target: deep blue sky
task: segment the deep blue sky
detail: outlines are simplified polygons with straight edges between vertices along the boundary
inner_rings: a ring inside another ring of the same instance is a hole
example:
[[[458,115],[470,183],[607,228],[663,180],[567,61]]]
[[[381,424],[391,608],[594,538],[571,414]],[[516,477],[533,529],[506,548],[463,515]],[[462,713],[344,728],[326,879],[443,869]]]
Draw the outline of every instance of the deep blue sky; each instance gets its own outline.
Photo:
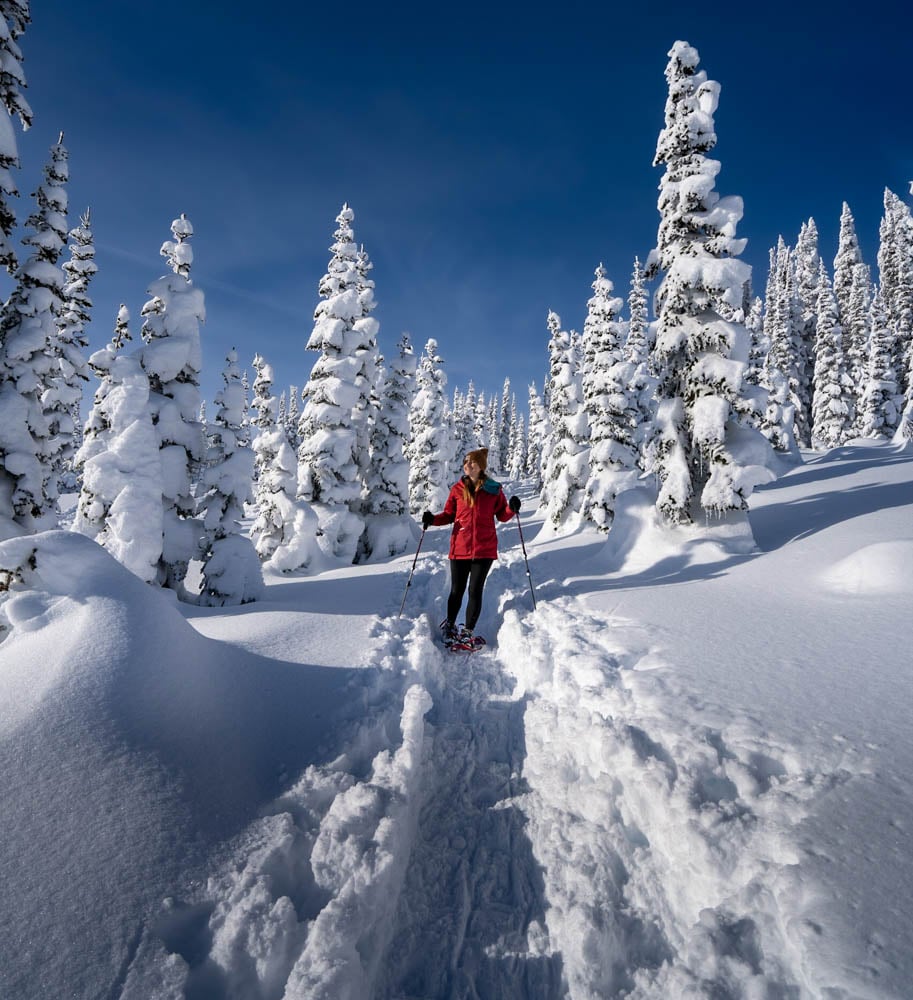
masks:
[[[70,152],[71,219],[91,204],[99,270],[94,286],[93,348],[108,341],[118,303],[130,306],[136,336],[147,286],[164,268],[158,252],[173,218],[185,211],[195,227],[193,279],[206,293],[203,394],[212,400],[226,350],[236,345],[246,366],[257,349],[274,364],[278,386],[304,383],[316,356],[304,350],[339,208],[346,200],[356,212],[355,233],[373,259],[382,352],[391,353],[402,330],[409,330],[417,348],[435,336],[452,385],[498,390],[508,374],[525,407],[527,381],[541,382],[547,363],[546,310],[555,308],[567,327],[582,327],[594,267],[603,260],[619,294],[626,297],[633,256],[646,257],[656,236],[659,170],[651,165],[663,119],[667,51],[681,37],[699,49],[702,68],[723,86],[717,120],[720,195],[742,195],[746,211],[737,234],[750,240],[743,259],[754,266],[755,289],[763,293],[768,250],[780,233],[792,243],[804,218],[816,217],[827,263],[833,260],[841,203],[846,199],[855,213],[865,259],[874,266],[884,186],[907,198],[913,171],[913,121],[909,80],[913,19],[907,3],[830,4],[825,14],[799,2],[724,5],[579,3],[571,0],[540,11],[516,2],[459,5],[272,2],[258,5],[194,0],[119,1],[33,0],[33,21],[21,42],[36,125],[20,138],[19,219],[25,219],[42,163],[61,128]]]

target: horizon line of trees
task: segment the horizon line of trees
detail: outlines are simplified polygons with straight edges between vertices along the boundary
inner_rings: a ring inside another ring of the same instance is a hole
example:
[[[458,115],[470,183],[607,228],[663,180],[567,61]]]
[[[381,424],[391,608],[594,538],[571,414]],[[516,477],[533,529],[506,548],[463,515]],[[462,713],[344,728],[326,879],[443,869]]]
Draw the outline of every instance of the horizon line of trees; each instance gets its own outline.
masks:
[[[548,313],[548,374],[541,393],[530,384],[525,416],[507,378],[500,397],[457,387],[450,396],[437,341],[429,338],[419,358],[403,333],[390,360],[379,352],[371,258],[355,240],[351,207],[341,207],[306,349],[317,356],[305,384],[274,395],[275,373],[263,354],[253,357],[253,387],[233,348],[226,360],[214,418],[208,421],[199,391],[204,293],[191,282],[193,226],[182,214],[161,249],[168,271],[149,286],[138,342],[133,342],[128,309],[121,305],[110,344],[86,358],[90,282],[96,270],[90,214],[67,230],[67,154],[62,134],[52,148],[23,241],[30,256],[20,265],[12,248],[15,145],[0,143],[0,258],[16,282],[0,319],[0,541],[60,526],[59,495],[79,490],[73,528],[101,544],[141,579],[205,604],[240,604],[263,593],[263,564],[280,571],[307,571],[401,554],[417,539],[416,514],[442,505],[467,449],[486,446],[492,470],[538,489],[552,532],[588,525],[609,532],[621,494],[654,485],[656,510],[673,526],[746,510],[753,487],[774,478],[775,454],[795,462],[801,448],[831,448],[855,437],[913,439],[913,223],[909,207],[886,189],[875,282],[861,255],[851,210],[844,204],[832,275],[821,259],[815,220],[803,223],[796,245],[773,248],[764,300],[752,294],[750,268],[738,260],[746,241],[735,238],[743,202],[714,191],[720,164],[704,155],[716,144],[714,121],[720,86],[700,71],[697,50],[676,41],[666,71],[670,91],[654,164],[662,167],[657,244],[644,264],[634,258],[627,312],[603,266],[597,266],[581,334]],[[0,92],[6,113],[30,123],[17,41],[28,21],[28,3],[0,0],[7,27]],[[79,404],[91,372],[99,382],[84,425]],[[201,562],[201,592],[187,590],[188,569]],[[651,319],[647,283],[656,280]]]

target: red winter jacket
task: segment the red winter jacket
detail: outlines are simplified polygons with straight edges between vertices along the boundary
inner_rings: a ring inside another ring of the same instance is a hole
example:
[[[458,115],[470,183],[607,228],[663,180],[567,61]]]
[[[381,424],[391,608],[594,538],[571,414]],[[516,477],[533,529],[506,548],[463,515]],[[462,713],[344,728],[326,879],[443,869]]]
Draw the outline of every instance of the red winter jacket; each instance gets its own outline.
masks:
[[[497,558],[497,538],[494,518],[504,523],[514,515],[499,484],[493,480],[487,478],[480,489],[475,493],[474,503],[471,507],[464,499],[464,484],[462,479],[452,486],[442,513],[434,515],[434,525],[454,524],[450,545],[449,559],[468,559]]]

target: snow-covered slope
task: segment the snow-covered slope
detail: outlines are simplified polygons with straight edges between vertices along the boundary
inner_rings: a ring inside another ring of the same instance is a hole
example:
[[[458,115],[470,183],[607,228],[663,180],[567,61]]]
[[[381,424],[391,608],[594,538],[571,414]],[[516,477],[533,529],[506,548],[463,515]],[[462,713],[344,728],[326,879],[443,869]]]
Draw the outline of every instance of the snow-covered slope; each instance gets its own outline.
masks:
[[[0,545],[0,569],[21,564],[31,585],[2,604],[13,631],[0,646],[0,997],[250,998],[481,997],[905,997],[912,977],[913,865],[906,838],[913,822],[910,654],[913,631],[913,451],[859,444],[810,461],[752,497],[753,544],[746,532],[661,530],[636,496],[628,496],[608,542],[588,533],[537,541],[538,520],[522,512],[538,608],[533,611],[515,526],[501,528],[502,559],[490,577],[482,621],[491,646],[470,657],[446,654],[431,640],[447,588],[446,532],[428,532],[402,619],[396,618],[412,557],[305,578],[270,578],[266,601],[234,610],[189,608],[144,585],[82,536],[58,532]]]

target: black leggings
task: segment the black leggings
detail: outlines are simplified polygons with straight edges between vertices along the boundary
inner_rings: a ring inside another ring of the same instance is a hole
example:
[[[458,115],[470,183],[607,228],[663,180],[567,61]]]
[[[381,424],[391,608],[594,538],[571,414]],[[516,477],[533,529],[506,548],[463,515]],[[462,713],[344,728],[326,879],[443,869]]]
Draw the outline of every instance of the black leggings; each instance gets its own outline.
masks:
[[[451,589],[448,600],[447,611],[447,620],[455,623],[458,615],[467,583],[469,583],[469,594],[466,610],[465,624],[468,629],[473,630],[481,613],[482,595],[486,577],[494,561],[493,559],[468,559],[464,560],[450,559],[451,575]]]

